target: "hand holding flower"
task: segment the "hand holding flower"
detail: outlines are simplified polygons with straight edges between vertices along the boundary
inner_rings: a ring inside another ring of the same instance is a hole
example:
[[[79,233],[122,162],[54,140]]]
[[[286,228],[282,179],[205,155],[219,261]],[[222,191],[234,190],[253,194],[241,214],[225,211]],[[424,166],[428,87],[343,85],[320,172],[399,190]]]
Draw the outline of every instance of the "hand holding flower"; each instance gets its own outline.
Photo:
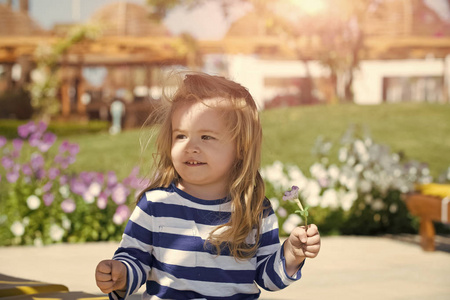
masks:
[[[286,192],[283,197],[283,200],[289,200],[294,201],[298,205],[299,209],[294,212],[298,213],[304,220],[306,226],[297,227],[293,230],[284,245],[284,253],[286,260],[286,271],[291,276],[295,274],[306,257],[313,258],[317,256],[320,249],[320,235],[317,226],[313,224],[308,226],[307,220],[308,214],[308,207],[303,208],[303,207],[298,197],[299,188],[296,186],[292,186],[291,190]]]
[[[317,256],[320,250],[321,244],[320,234],[316,225],[312,224],[307,227],[302,226],[300,227],[296,227],[291,233],[289,237],[284,244],[284,252],[286,267],[287,274],[291,276],[297,272],[301,264],[305,258],[313,258]]]

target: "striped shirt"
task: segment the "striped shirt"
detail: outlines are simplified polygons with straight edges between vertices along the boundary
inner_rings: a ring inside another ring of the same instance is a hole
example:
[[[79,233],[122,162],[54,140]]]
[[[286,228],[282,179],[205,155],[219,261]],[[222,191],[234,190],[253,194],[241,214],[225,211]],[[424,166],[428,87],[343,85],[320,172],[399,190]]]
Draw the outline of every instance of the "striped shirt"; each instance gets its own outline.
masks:
[[[147,288],[143,295],[143,299],[255,299],[259,297],[260,291],[257,285],[267,290],[273,291],[282,289],[301,277],[301,268],[292,278],[286,274],[283,252],[283,248],[280,244],[278,233],[278,225],[276,216],[270,207],[265,214],[261,227],[260,246],[252,258],[244,260],[237,260],[225,248],[218,256],[213,246],[205,242],[210,232],[219,225],[228,222],[231,212],[231,202],[225,199],[215,200],[203,200],[194,197],[172,185],[168,187],[148,191],[144,194],[133,212],[127,225],[120,245],[113,258],[122,262],[126,265],[128,272],[127,290],[124,298],[137,291],[145,283]],[[255,243],[255,231],[246,239],[249,244]],[[111,299],[123,298],[114,292],[109,295]]]

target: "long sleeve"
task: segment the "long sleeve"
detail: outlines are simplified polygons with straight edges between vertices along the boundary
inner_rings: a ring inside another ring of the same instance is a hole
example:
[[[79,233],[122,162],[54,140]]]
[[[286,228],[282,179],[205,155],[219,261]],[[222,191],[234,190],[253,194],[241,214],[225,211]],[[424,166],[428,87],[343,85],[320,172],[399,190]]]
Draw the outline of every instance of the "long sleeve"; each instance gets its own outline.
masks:
[[[257,252],[257,267],[255,280],[259,286],[265,289],[265,290],[274,291],[282,289],[301,278],[301,272],[304,262],[302,264],[296,274],[292,277],[286,273],[284,253],[284,245],[280,246],[278,226],[277,218],[272,209],[263,220],[260,241],[260,246]]]
[[[153,246],[152,235],[152,222],[150,221],[152,217],[151,208],[151,204],[144,195],[139,202],[129,219],[119,247],[112,258],[122,262],[126,265],[128,273],[127,288],[125,295],[120,295],[115,292],[109,294],[110,299],[123,299],[136,292],[146,281],[151,268]]]

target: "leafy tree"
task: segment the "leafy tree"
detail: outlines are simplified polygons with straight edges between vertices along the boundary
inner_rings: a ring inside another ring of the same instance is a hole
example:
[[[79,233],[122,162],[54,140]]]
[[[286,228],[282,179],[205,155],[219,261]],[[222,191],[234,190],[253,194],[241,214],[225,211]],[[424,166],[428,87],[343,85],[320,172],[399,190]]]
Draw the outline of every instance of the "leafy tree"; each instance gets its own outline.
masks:
[[[222,7],[225,14],[235,5],[239,5],[251,3],[269,32],[275,33],[284,41],[284,45],[292,50],[300,61],[305,63],[307,75],[305,82],[306,86],[304,92],[311,92],[314,84],[306,64],[308,60],[316,59],[329,69],[330,73],[329,79],[334,91],[334,99],[341,101],[353,101],[352,85],[353,81],[353,72],[358,68],[365,41],[364,24],[368,15],[375,15],[380,13],[384,0],[323,0],[323,9],[313,14],[309,13],[302,4],[309,0],[216,0]],[[185,6],[189,8],[199,7],[207,1],[204,0],[147,0],[148,5],[153,9],[152,18],[163,19],[169,11],[179,6]],[[338,80],[344,87],[343,93],[338,93]],[[307,97],[313,97],[310,93]]]
[[[58,89],[60,85],[60,81],[58,71],[60,67],[59,61],[63,54],[67,52],[72,46],[85,40],[97,38],[100,33],[100,27],[93,25],[84,25],[75,27],[63,38],[59,40],[53,45],[43,45],[37,48],[35,55],[36,57],[36,68],[32,73],[32,82],[27,88],[30,93],[32,106],[34,111],[34,118],[48,122],[52,116],[59,112],[59,101],[57,97]]]

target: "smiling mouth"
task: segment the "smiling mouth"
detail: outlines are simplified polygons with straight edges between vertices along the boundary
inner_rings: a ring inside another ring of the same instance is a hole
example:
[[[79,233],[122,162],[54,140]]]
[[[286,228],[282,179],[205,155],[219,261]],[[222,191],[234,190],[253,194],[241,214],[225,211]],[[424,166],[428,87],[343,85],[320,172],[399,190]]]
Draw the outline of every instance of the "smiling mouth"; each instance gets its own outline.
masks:
[[[195,161],[188,161],[184,163],[187,165],[193,166],[198,165],[202,165],[206,164],[206,163]]]

